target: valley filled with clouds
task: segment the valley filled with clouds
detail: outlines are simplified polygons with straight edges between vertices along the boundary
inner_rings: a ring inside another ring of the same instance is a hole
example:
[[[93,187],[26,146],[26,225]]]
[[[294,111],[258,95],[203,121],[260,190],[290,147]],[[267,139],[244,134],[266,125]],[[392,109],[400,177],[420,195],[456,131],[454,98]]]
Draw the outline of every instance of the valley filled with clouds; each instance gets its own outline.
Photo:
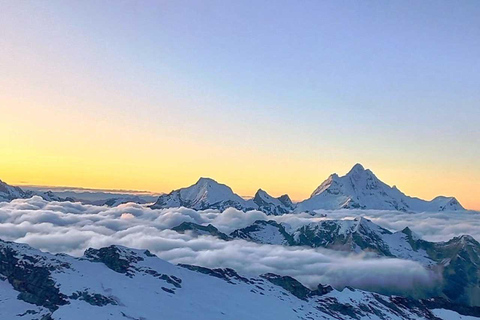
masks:
[[[365,210],[344,210],[320,211],[314,215],[304,213],[270,216],[258,211],[244,212],[231,208],[221,212],[217,210],[198,211],[186,208],[152,209],[144,205],[129,203],[114,207],[87,205],[69,202],[48,202],[36,196],[29,199],[21,199],[0,203],[0,239],[24,243],[44,251],[81,256],[88,247],[99,248],[114,244],[133,248],[148,249],[160,257],[173,263],[193,264],[211,268],[230,267],[245,275],[257,275],[270,272],[294,277],[312,289],[320,283],[340,288],[347,286],[391,294],[405,294],[418,295],[420,291],[433,291],[442,281],[441,273],[410,260],[380,257],[363,252],[354,253],[318,248],[255,243],[241,239],[226,241],[210,235],[196,235],[190,232],[179,233],[171,229],[186,221],[202,225],[211,224],[226,234],[251,225],[258,220],[273,220],[283,225],[287,231],[326,220],[352,219],[361,216],[391,231],[400,231],[407,226],[426,241],[446,241],[455,236],[468,234],[480,240],[480,222],[476,212],[438,213],[407,213],[395,211]]]

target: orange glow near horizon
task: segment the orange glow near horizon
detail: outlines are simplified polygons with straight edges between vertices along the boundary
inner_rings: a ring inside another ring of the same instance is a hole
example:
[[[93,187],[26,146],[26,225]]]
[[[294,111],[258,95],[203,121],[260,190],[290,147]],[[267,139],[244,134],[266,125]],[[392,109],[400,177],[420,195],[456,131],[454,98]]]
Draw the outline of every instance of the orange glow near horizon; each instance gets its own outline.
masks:
[[[228,144],[200,143],[197,136],[185,133],[181,136],[172,136],[168,131],[162,132],[157,128],[143,128],[139,126],[123,127],[85,117],[78,117],[76,122],[70,123],[59,108],[59,113],[44,115],[41,108],[30,108],[25,104],[12,100],[7,102],[13,109],[1,110],[5,116],[0,119],[0,124],[7,138],[0,139],[0,179],[12,185],[33,185],[78,187],[100,189],[115,189],[166,192],[193,184],[201,176],[210,177],[229,186],[237,193],[243,196],[252,196],[259,187],[276,196],[286,193],[294,200],[301,200],[310,196],[311,192],[333,172],[343,175],[357,162],[361,162],[387,184],[395,185],[408,195],[415,196],[429,200],[438,195],[454,196],[468,209],[480,210],[480,203],[477,192],[480,175],[469,167],[461,167],[454,171],[439,163],[430,165],[420,163],[408,165],[397,159],[372,159],[362,156],[358,160],[341,152],[336,155],[310,157],[308,148],[287,154],[263,150],[255,146],[247,145],[232,146]],[[32,116],[27,119],[23,116],[26,109]],[[42,122],[42,127],[35,126],[33,122]]]
[[[229,186],[237,193],[243,196],[253,195],[259,187],[276,196],[286,193],[295,201],[308,198],[312,191],[332,173],[345,174],[357,161],[370,169],[385,183],[396,186],[406,194],[429,200],[438,195],[455,196],[467,209],[480,210],[480,200],[478,196],[480,173],[474,166],[461,166],[452,170],[448,164],[442,163],[406,162],[396,157],[377,159],[360,154],[358,158],[339,150],[321,155],[308,145],[289,154],[279,150],[265,150],[260,146],[245,144],[214,143],[206,138],[199,139],[198,133],[185,131],[178,135],[168,128],[133,125],[126,127],[79,114],[65,113],[61,107],[52,112],[45,113],[41,106],[31,102],[4,99],[0,102],[11,107],[1,109],[3,116],[0,120],[4,138],[0,140],[0,179],[14,185],[31,185],[64,186],[105,189],[144,190],[154,192],[166,192],[193,184],[201,176],[210,177]]]
[[[87,3],[10,1],[0,12],[1,43],[0,50],[0,179],[12,185],[42,185],[166,192],[193,184],[200,177],[210,177],[229,186],[241,196],[253,195],[259,187],[276,197],[287,192],[293,200],[303,200],[332,173],[344,174],[356,163],[361,163],[389,185],[395,185],[406,194],[429,200],[438,195],[455,196],[465,208],[480,210],[480,99],[477,45],[478,15],[472,9],[469,20],[457,18],[437,24],[439,19],[426,19],[406,5],[401,15],[387,4],[389,15],[379,15],[375,7],[365,6],[363,14],[356,14],[352,7],[314,1],[303,6],[256,5],[254,15],[250,5],[240,2],[235,10],[219,3],[205,6],[200,2],[186,6],[176,2],[155,2],[146,7],[129,1],[115,7],[102,1]],[[405,39],[410,40],[415,50],[405,45]]]

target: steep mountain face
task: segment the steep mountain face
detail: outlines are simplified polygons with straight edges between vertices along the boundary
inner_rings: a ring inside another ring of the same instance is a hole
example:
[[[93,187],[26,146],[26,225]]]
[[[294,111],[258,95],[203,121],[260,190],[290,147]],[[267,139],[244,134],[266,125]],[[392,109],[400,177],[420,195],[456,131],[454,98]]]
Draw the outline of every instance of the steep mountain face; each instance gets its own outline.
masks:
[[[245,211],[252,210],[259,210],[269,214],[277,215],[293,211],[293,204],[287,195],[276,198],[272,197],[262,190],[258,190],[254,198],[250,200],[246,200],[233,192],[231,188],[212,179],[208,178],[200,178],[195,184],[189,187],[176,190],[164,195],[159,196],[157,200],[151,207],[155,209],[175,207],[185,207],[197,210],[215,209],[223,211],[231,206],[239,210]]]
[[[427,201],[416,198],[408,197],[395,187],[391,187],[381,181],[369,170],[364,169],[360,164],[356,164],[345,176],[340,177],[336,174],[332,175],[325,181],[312,193],[311,197],[297,204],[295,212],[312,211],[320,209],[368,209],[408,211],[450,211],[465,210],[454,197],[437,197],[431,201]]]
[[[319,285],[314,291],[305,287],[294,278],[272,274],[267,274],[252,278],[242,276],[231,269],[209,269],[190,265],[175,266],[156,257],[148,251],[136,250],[115,246],[98,249],[88,249],[83,258],[75,258],[65,255],[53,255],[35,250],[26,245],[0,241],[0,318],[5,319],[53,320],[102,319],[133,319],[137,320],[174,319],[185,320],[194,319],[262,319],[266,320],[315,319],[447,319],[453,316],[459,319],[464,316],[470,316],[472,320],[480,316],[480,309],[453,304],[443,299],[416,300],[399,297],[391,297],[348,288],[340,292],[328,286]]]
[[[472,236],[464,235],[465,236],[456,237],[446,242],[433,243],[421,240],[417,240],[413,243],[413,247],[424,249],[432,259],[436,261],[443,270],[444,286],[443,291],[447,297],[456,302],[472,305],[480,306],[480,245]]]
[[[353,252],[370,251],[386,256],[393,256],[390,252],[388,246],[384,243],[383,238],[386,235],[391,235],[391,232],[379,226],[364,218],[359,217],[354,220],[325,220],[318,223],[313,223],[302,227],[296,230],[293,234],[296,245],[304,245],[312,247],[323,247],[338,250],[349,251]]]
[[[261,189],[259,189],[256,193],[252,201],[257,205],[257,209],[268,214],[275,215],[279,215],[287,213],[292,212],[294,208],[294,206],[291,200],[288,195],[282,195],[281,197],[275,198],[271,196]]]

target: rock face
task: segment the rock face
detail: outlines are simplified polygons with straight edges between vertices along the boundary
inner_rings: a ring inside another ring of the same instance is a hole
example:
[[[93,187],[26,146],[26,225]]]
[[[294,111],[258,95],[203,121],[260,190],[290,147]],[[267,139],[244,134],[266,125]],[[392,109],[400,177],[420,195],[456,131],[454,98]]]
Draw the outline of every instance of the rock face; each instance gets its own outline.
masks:
[[[9,282],[15,290],[19,292],[18,299],[22,300],[29,303],[46,308],[51,311],[55,311],[59,307],[68,303],[64,294],[61,294],[55,282],[52,278],[51,270],[43,264],[39,255],[19,254],[18,248],[22,248],[21,246],[13,245],[8,245],[2,242],[0,248],[0,273],[4,278],[3,280]],[[69,268],[68,264],[59,266],[62,268]]]
[[[217,319],[262,319],[267,320],[314,319],[443,319],[437,316],[440,311],[459,318],[463,315],[480,317],[480,309],[456,304],[444,299],[415,300],[401,297],[391,297],[359,290],[347,289],[338,291],[327,285],[312,289],[307,288],[294,278],[270,273],[251,278],[240,275],[232,269],[212,269],[188,265],[175,266],[160,259],[146,251],[114,246],[98,249],[88,249],[83,258],[75,258],[65,255],[53,255],[35,250],[26,245],[0,241],[0,319],[54,320],[109,319],[138,319],[147,320],[166,319],[189,320],[194,315],[198,320]]]
[[[294,239],[290,234],[286,232],[285,228],[280,224],[279,224],[274,221],[268,221],[258,220],[253,224],[245,228],[236,230],[230,234],[232,238],[236,238],[243,239],[259,243],[267,244],[286,245],[294,245]]]
[[[454,301],[471,305],[480,306],[480,245],[475,239],[465,234],[464,236],[456,237],[447,242],[433,243],[421,240],[413,241],[413,247],[420,248],[426,251],[431,258],[437,262],[443,269],[444,286],[443,291],[447,297]]]
[[[223,240],[230,240],[229,236],[221,232],[216,228],[213,225],[209,224],[207,226],[203,226],[195,223],[189,222],[184,222],[179,225],[171,229],[173,230],[180,233],[191,232],[196,236],[205,235],[211,235]]]
[[[257,206],[257,210],[273,215],[279,215],[287,213],[292,212],[294,208],[294,206],[291,200],[288,195],[283,195],[277,198],[272,197],[263,190],[259,189],[254,196],[253,201]]]
[[[312,247],[322,247],[339,250],[355,252],[368,251],[377,253],[384,256],[393,256],[389,249],[387,244],[383,240],[384,236],[392,234],[391,232],[379,226],[364,218],[361,217],[354,220],[342,220],[338,221],[330,220],[325,220],[321,222],[303,226],[295,231],[293,234],[295,244],[300,245],[306,245]]]
[[[465,210],[454,197],[437,197],[431,201],[427,201],[407,196],[395,187],[391,187],[379,180],[370,170],[366,169],[360,164],[356,164],[346,175],[341,177],[334,173],[316,189],[309,198],[297,204],[296,212],[319,210],[317,209],[370,209],[408,211],[418,212],[425,211],[452,211]]]

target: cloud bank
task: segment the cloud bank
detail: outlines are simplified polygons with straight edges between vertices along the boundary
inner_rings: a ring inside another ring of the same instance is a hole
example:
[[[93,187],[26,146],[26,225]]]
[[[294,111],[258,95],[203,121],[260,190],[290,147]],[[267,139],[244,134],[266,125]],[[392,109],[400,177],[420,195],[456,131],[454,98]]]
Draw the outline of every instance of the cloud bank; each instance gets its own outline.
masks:
[[[440,280],[438,275],[415,262],[397,259],[373,259],[364,255],[351,255],[331,250],[256,244],[242,240],[224,241],[209,236],[193,237],[190,233],[180,234],[169,229],[186,221],[201,224],[213,224],[223,232],[229,233],[236,229],[245,227],[257,220],[273,219],[296,228],[302,225],[325,219],[349,219],[361,215],[388,229],[399,230],[408,226],[428,240],[447,240],[454,236],[467,233],[480,240],[479,215],[471,213],[408,214],[385,211],[354,211],[350,210],[326,211],[314,216],[306,214],[295,214],[273,217],[257,211],[243,212],[231,208],[221,212],[213,210],[199,211],[183,208],[162,209],[154,210],[141,205],[131,203],[114,207],[105,207],[66,202],[47,202],[39,197],[20,199],[7,203],[0,203],[0,239],[25,243],[44,251],[81,256],[86,248],[92,247],[97,248],[115,244],[142,249],[148,249],[160,257],[173,263],[194,264],[212,268],[230,267],[245,275],[257,275],[269,272],[292,276],[310,287],[314,287],[319,283],[332,285],[337,288],[348,286],[390,294],[416,294],[421,287],[423,292],[433,290]]]

